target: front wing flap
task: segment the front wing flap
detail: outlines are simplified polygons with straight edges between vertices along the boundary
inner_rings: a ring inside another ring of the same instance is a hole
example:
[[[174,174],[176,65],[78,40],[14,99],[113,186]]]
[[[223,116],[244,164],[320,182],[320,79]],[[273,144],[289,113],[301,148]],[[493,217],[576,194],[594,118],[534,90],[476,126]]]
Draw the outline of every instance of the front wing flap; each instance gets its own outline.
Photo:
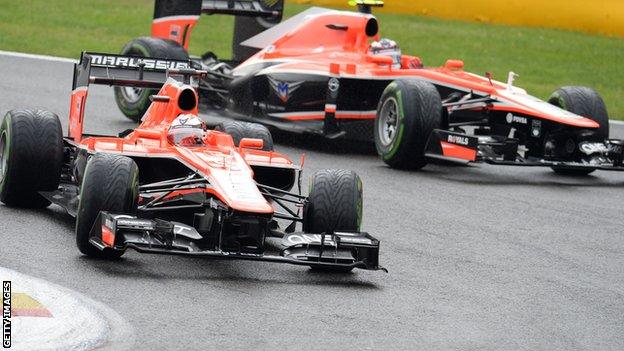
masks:
[[[438,158],[450,160],[454,160],[467,163],[476,161],[478,153],[478,145],[479,141],[477,137],[471,136],[465,134],[452,132],[435,128],[431,134],[426,147],[426,156],[433,158]]]
[[[90,243],[100,249],[124,250],[129,248],[143,253],[166,254],[209,257],[219,259],[234,259],[264,261],[316,267],[333,267],[356,268],[371,270],[387,270],[379,265],[379,241],[367,233],[357,233],[337,232],[333,234],[318,234],[292,233],[285,236],[278,250],[259,253],[229,252],[202,248],[202,236],[192,227],[181,223],[139,218],[127,215],[113,214],[101,211],[90,233]]]

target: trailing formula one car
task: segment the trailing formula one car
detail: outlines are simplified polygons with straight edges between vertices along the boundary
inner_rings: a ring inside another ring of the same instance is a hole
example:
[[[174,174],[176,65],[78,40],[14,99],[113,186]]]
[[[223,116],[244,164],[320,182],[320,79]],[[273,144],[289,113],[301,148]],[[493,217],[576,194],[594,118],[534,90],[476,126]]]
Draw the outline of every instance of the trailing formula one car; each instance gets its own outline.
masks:
[[[301,195],[301,168],[284,155],[274,152],[270,132],[261,125],[237,122],[222,125],[216,130],[209,130],[198,117],[196,83],[207,72],[190,68],[190,61],[166,60],[145,60],[109,54],[84,53],[75,68],[70,108],[68,136],[64,137],[58,117],[52,113],[39,110],[13,110],[6,114],[0,127],[0,200],[8,206],[44,207],[52,203],[59,205],[76,218],[76,239],[79,250],[88,256],[113,259],[121,256],[127,248],[146,253],[202,256],[216,258],[267,261],[304,265],[327,271],[349,271],[355,268],[378,270],[379,241],[360,230],[362,215],[362,183],[353,171],[335,170],[318,171],[311,179],[309,196]],[[150,97],[152,102],[138,128],[125,131],[117,136],[97,136],[82,133],[89,83],[159,89],[158,93]],[[291,191],[296,184],[299,191]]]
[[[391,167],[417,169],[423,167],[430,158],[438,158],[462,162],[483,162],[503,165],[546,166],[564,174],[587,174],[596,169],[622,170],[622,141],[609,139],[608,115],[603,100],[593,89],[579,87],[566,87],[558,89],[546,102],[529,95],[522,89],[512,86],[516,75],[511,72],[506,83],[495,81],[489,74],[484,77],[463,71],[464,63],[459,60],[449,60],[441,67],[425,67],[419,57],[402,54],[397,42],[380,38],[378,21],[371,13],[371,7],[383,5],[381,1],[358,0],[359,13],[312,8],[241,43],[261,50],[253,56],[234,67],[207,54],[196,62],[209,72],[202,82],[202,94],[209,105],[227,108],[235,118],[250,120],[288,130],[321,134],[330,138],[349,136],[360,139],[373,140],[382,159]],[[134,47],[148,48],[158,43],[171,48],[160,53],[188,57],[179,42],[163,36],[164,31],[152,30],[155,37],[135,39],[124,49],[125,53],[140,54]],[[139,108],[132,114],[125,113],[130,117],[140,116],[143,110]],[[118,92],[119,106],[129,105]]]

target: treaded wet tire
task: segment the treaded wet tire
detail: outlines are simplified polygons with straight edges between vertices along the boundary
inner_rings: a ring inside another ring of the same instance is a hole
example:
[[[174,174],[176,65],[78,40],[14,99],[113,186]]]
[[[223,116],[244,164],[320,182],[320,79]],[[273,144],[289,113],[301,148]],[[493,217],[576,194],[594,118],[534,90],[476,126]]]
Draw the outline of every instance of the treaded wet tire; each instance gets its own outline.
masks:
[[[601,96],[594,89],[586,87],[568,86],[570,87],[562,87],[556,90],[549,98],[548,102],[554,105],[578,115],[588,118],[598,123],[600,126],[596,135],[596,141],[603,141],[609,138],[609,118],[606,106]]]
[[[311,178],[309,195],[304,216],[304,231],[308,233],[332,233],[336,231],[359,231],[361,225],[363,200],[361,179],[354,171],[330,169],[316,172]]]
[[[41,110],[12,110],[5,115],[0,126],[0,201],[9,206],[31,208],[39,208],[46,207],[51,203],[37,192],[41,191],[53,191],[58,188],[63,164],[63,144],[62,129],[58,116],[50,112]]]
[[[141,37],[132,40],[122,48],[121,55],[126,55],[148,57],[153,57],[165,59],[189,60],[188,54],[183,47],[174,41],[159,38],[145,37]],[[150,104],[149,96],[156,94],[159,90],[149,89],[142,89],[127,87],[114,87],[115,100],[119,108],[124,115],[135,122],[139,122],[147,110]]]
[[[76,234],[76,242],[80,252],[88,256],[97,258],[114,259],[120,257],[125,252],[109,249],[100,250],[89,242],[89,235],[100,211],[132,215],[136,212],[138,196],[138,167],[132,159],[119,155],[99,153],[91,157],[87,164],[81,187],[79,204],[75,230]]]
[[[600,126],[597,132],[590,141],[602,142],[609,138],[609,118],[606,106],[601,96],[594,89],[586,87],[570,86],[558,88],[549,98],[547,102],[578,115],[588,118],[598,123]],[[571,169],[552,167],[553,171],[559,174],[577,176],[587,175],[595,171],[595,169]]]
[[[362,186],[361,180],[355,172],[348,170],[337,170],[333,169],[317,171],[311,178],[308,202],[304,208],[303,229],[305,233],[332,233],[336,231],[359,232],[361,227],[363,203]],[[313,267],[312,269],[317,271],[340,272],[349,272],[353,268],[327,267]]]
[[[382,95],[378,107],[374,130],[375,145],[378,153],[384,162],[393,168],[404,169],[420,169],[427,164],[425,149],[430,136],[433,130],[440,127],[442,122],[442,104],[440,96],[434,85],[425,81],[413,79],[399,79],[388,85]]]
[[[253,123],[238,121],[230,121],[218,124],[215,128],[216,130],[224,132],[232,136],[235,145],[238,146],[242,138],[247,138],[263,139],[263,146],[262,150],[267,151],[274,151],[274,145],[272,136],[269,130],[264,125]]]

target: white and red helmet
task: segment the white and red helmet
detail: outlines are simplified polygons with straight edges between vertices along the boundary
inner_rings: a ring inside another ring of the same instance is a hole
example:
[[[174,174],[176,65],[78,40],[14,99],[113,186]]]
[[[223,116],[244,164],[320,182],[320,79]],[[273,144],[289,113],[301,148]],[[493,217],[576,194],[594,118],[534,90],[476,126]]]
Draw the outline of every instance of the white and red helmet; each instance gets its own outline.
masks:
[[[168,132],[168,139],[173,145],[188,146],[203,144],[203,140],[205,128],[205,124],[198,116],[191,114],[181,114],[170,125]]]
[[[402,53],[400,48],[398,44],[394,41],[390,39],[384,38],[382,39],[371,43],[369,51],[371,55],[388,56],[393,59],[393,67],[397,68],[401,68],[401,59]]]

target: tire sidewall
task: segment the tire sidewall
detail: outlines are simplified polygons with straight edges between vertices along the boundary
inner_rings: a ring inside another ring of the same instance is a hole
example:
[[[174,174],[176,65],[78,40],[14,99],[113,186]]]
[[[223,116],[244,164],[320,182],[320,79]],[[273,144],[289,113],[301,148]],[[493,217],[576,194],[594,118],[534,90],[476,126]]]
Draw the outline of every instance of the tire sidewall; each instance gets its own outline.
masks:
[[[0,175],[0,197],[4,200],[7,189],[6,185],[10,182],[10,170],[12,166],[12,155],[11,151],[12,147],[11,129],[12,117],[8,112],[4,117],[1,125],[0,126],[0,141],[3,134],[6,135],[4,155],[3,155],[2,162],[4,163],[2,171],[4,173]]]
[[[143,114],[150,104],[149,97],[155,93],[155,90],[151,89],[142,89],[139,100],[135,102],[131,102],[126,99],[122,91],[123,87],[115,87],[114,90],[115,100],[123,114],[137,122],[140,120]],[[148,47],[143,45],[140,40],[134,40],[127,44],[122,51],[122,55],[134,55],[139,54],[136,56],[152,57],[153,55]]]
[[[426,81],[418,79],[398,79],[389,84],[382,95],[378,107],[374,133],[377,152],[385,163],[394,168],[405,169],[420,169],[428,163],[425,154],[428,141],[433,130],[441,127],[443,107],[439,93],[434,85]],[[391,98],[397,101],[397,130],[395,140],[387,146],[381,141],[380,132],[380,126],[384,104]]]
[[[394,81],[387,86],[383,93],[378,106],[377,119],[375,120],[374,129],[375,143],[378,153],[384,161],[391,159],[398,152],[406,130],[405,119],[405,109],[403,96],[400,86],[404,83],[400,81]],[[380,115],[384,106],[389,99],[394,99],[397,105],[397,118],[398,118],[396,135],[391,144],[385,146],[380,139],[379,121]]]
[[[356,173],[355,180],[355,184],[356,190],[354,193],[354,202],[356,205],[356,226],[355,231],[360,231],[362,226],[363,218],[363,184],[360,177]]]
[[[168,59],[189,60],[188,54],[184,48],[174,41],[160,38],[146,37],[139,37],[126,44],[122,50],[122,55],[129,55],[147,57],[155,57]],[[156,94],[159,90],[143,88],[137,101],[130,101],[125,98],[122,87],[114,87],[115,100],[124,115],[135,122],[139,122],[151,104],[150,96]]]

